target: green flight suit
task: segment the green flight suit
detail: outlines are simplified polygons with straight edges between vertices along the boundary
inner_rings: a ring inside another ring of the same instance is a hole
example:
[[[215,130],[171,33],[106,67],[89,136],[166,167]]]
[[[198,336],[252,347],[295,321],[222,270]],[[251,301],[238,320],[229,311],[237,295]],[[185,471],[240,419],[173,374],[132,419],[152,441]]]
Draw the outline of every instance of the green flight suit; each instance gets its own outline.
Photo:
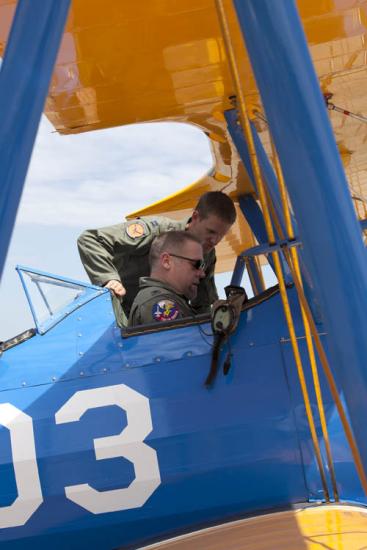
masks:
[[[149,256],[149,250],[154,237],[164,232],[172,230],[185,230],[188,220],[177,221],[164,217],[151,217],[140,218],[123,223],[99,229],[84,231],[78,239],[78,246],[81,259],[90,279],[93,284],[103,286],[110,280],[116,280],[121,281],[127,292],[123,300],[124,311],[128,315],[135,297],[139,289],[139,278],[150,275]],[[192,305],[196,314],[209,312],[211,305],[218,297],[214,279],[216,257],[214,250],[203,256],[206,262],[205,277],[200,281],[197,297]]]
[[[149,323],[169,321],[186,317],[193,317],[195,313],[185,296],[177,293],[174,289],[165,283],[153,278],[143,276],[140,280],[140,290],[136,296],[131,308],[128,325],[132,327]]]

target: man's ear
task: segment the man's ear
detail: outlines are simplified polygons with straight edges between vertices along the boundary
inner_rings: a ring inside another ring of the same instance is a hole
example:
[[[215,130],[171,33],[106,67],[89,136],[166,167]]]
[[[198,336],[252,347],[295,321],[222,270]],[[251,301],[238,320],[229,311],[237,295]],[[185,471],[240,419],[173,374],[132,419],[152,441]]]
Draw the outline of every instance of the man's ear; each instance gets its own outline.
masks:
[[[160,260],[161,258],[161,264],[164,269],[169,269],[171,265],[171,258],[169,254],[170,253],[164,252],[161,255]]]
[[[193,210],[191,218],[191,221],[197,222],[198,221],[201,219],[199,212],[197,210]]]

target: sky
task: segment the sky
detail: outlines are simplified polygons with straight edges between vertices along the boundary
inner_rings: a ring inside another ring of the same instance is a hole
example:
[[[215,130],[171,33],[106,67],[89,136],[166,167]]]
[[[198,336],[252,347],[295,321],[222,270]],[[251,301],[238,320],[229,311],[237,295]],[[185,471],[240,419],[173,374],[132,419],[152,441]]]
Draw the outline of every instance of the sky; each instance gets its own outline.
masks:
[[[78,254],[76,244],[77,237],[85,228],[95,228],[122,222],[127,214],[168,195],[197,180],[211,168],[213,162],[208,139],[199,129],[185,124],[169,123],[140,124],[69,136],[59,136],[43,115],[40,125],[14,229],[0,288],[0,341],[11,337],[34,325],[15,267],[19,264],[79,280],[88,280]],[[229,282],[230,274],[218,277],[218,287],[222,287]]]

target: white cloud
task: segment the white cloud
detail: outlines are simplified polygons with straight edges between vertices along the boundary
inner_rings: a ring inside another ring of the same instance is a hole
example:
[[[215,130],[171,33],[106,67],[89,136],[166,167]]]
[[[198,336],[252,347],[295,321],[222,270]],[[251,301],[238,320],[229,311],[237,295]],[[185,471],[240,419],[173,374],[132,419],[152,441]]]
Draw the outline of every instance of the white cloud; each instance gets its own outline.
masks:
[[[145,206],[197,180],[208,171],[213,161],[206,136],[196,128],[188,125],[172,123],[143,124],[71,136],[60,136],[53,132],[48,120],[42,119],[24,192],[18,214],[17,223],[35,223],[48,226],[55,225],[95,227],[118,222],[128,213]]]
[[[44,117],[41,122],[8,256],[0,290],[0,340],[5,339],[33,325],[14,267],[18,263],[40,268],[46,271],[79,279],[87,279],[77,253],[76,238],[83,229],[109,225],[121,221],[125,215],[165,196],[191,183],[206,173],[211,166],[212,160],[206,136],[195,128],[181,124],[144,124],[70,136],[59,136]]]

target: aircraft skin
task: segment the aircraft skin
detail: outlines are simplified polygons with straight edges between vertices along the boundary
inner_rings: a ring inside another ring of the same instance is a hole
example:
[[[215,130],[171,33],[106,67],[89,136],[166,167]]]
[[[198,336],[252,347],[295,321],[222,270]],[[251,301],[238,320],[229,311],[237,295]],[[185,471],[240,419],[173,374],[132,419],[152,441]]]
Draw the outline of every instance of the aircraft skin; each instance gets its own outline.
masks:
[[[69,0],[19,0],[0,75],[0,272],[4,262],[38,123],[49,90],[45,112],[60,133],[77,133],[121,124],[159,120],[187,121],[204,129],[212,144],[216,165],[201,181],[139,213],[183,217],[206,190],[224,190],[236,200],[239,222],[218,247],[219,269],[227,270],[237,256],[257,244],[274,265],[275,251],[302,243],[301,268],[305,289],[322,309],[317,327],[343,395],[362,460],[367,465],[366,411],[367,379],[365,366],[367,318],[365,250],[319,84],[336,104],[356,113],[366,106],[360,78],[365,65],[365,1],[299,0],[298,4],[319,78],[315,76],[294,1],[254,0],[225,2],[235,60],[239,60],[239,87],[234,82],[234,66],[219,17],[212,0],[193,0],[105,3],[89,0],[74,0],[69,7]],[[333,508],[322,488],[290,344],[282,307],[289,298],[307,381],[311,382],[303,327],[295,288],[289,287],[290,271],[284,268],[286,288],[263,294],[258,286],[256,300],[245,307],[235,334],[231,338],[232,366],[226,377],[221,367],[212,389],[203,386],[210,367],[213,340],[209,320],[151,330],[122,331],[117,327],[109,292],[84,283],[85,300],[72,302],[47,325],[36,322],[38,333],[15,346],[5,342],[0,360],[0,541],[3,548],[131,548],[224,521],[314,502],[326,519],[325,527],[316,533],[318,545],[353,550],[367,544],[366,521],[337,526],[339,515],[328,515]],[[366,500],[341,425],[324,379],[320,373],[322,391],[339,494],[342,501],[356,502],[353,518],[362,517]],[[367,218],[363,193],[365,182],[365,135],[333,108],[331,117],[349,179],[358,191],[358,218]],[[297,226],[281,235],[286,215],[278,209],[281,178],[276,179],[269,158],[271,133],[274,139]],[[0,0],[0,48],[4,49],[15,4],[10,0]],[[267,199],[262,197],[260,182],[264,179],[279,225],[275,237],[265,230]],[[298,548],[312,548],[315,538],[304,535]],[[260,168],[253,162],[250,141],[254,141]],[[317,410],[314,391],[310,389],[311,409]],[[248,105],[245,109],[239,93],[243,88]],[[265,550],[281,547],[271,539]],[[316,423],[317,434],[324,452],[320,426]],[[325,472],[332,502],[331,480]],[[244,139],[245,120],[251,128]],[[244,55],[243,37],[250,56]],[[284,281],[280,267],[277,280]],[[344,539],[354,537],[354,546]]]
[[[43,334],[36,335],[4,352],[0,359],[0,449],[0,542],[2,548],[22,548],[31,544],[38,548],[131,548],[160,538],[267,509],[283,509],[295,503],[319,500],[323,497],[291,350],[282,316],[280,296],[276,288],[245,306],[237,332],[231,337],[232,365],[227,377],[220,369],[212,389],[203,387],[210,365],[213,339],[210,322],[127,336],[116,324],[109,291],[90,286],[95,296],[80,307],[66,306],[69,314]],[[330,396],[323,387],[339,487],[342,497],[366,503]],[[299,337],[303,335],[294,288],[289,292]]]

